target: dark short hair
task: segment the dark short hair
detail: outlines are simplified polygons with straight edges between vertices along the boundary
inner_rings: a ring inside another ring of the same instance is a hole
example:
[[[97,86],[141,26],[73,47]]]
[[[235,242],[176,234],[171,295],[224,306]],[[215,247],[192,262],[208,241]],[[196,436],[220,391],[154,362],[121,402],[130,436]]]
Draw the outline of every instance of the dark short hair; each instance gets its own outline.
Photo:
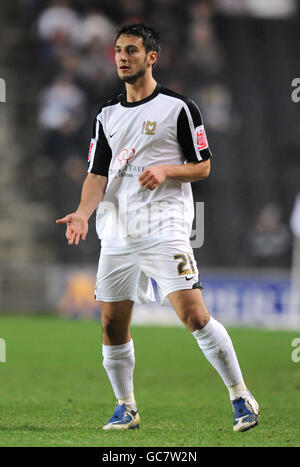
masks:
[[[146,53],[153,51],[157,52],[158,56],[160,56],[160,36],[158,32],[153,28],[142,23],[137,23],[135,24],[128,24],[124,25],[117,31],[117,35],[115,41],[123,34],[128,35],[132,35],[143,38],[143,44],[145,48]]]

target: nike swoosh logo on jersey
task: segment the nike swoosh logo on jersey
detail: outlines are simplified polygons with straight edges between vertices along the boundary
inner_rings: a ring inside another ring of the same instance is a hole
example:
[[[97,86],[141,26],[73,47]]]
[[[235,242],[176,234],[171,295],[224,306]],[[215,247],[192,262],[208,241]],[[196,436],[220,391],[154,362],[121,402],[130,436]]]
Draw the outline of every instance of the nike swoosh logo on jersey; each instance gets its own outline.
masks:
[[[193,277],[195,276],[191,277],[187,278],[189,277],[185,277],[186,280],[188,281],[196,277]]]
[[[117,131],[110,135],[110,139],[111,138],[120,130],[117,130]]]

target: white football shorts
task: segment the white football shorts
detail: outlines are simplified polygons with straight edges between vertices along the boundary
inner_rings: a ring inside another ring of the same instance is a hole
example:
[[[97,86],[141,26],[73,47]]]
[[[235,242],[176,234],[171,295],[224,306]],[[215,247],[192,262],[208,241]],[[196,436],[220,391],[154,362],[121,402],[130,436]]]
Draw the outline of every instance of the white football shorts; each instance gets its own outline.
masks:
[[[163,304],[168,304],[168,294],[177,290],[202,288],[199,282],[199,275],[195,259],[190,244],[182,241],[172,240],[154,246],[133,252],[115,255],[107,254],[101,252],[99,261],[95,291],[95,297],[97,301],[114,302],[129,299],[137,303],[148,303],[157,299]],[[151,279],[154,279],[156,286]]]

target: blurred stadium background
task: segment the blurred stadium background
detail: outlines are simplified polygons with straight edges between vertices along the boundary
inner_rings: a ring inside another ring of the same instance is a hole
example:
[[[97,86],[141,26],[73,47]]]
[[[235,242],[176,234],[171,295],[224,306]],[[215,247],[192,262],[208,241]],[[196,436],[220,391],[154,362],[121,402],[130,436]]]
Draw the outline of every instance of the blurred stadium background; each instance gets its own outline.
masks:
[[[299,264],[300,206],[296,201],[300,188],[300,104],[292,101],[292,81],[299,75],[300,9],[297,0],[155,0],[150,3],[144,0],[50,0],[19,0],[15,2],[3,0],[1,4],[0,26],[1,30],[0,76],[6,82],[6,102],[0,102],[0,191],[0,288],[1,312],[58,312],[74,317],[82,316],[94,318],[98,313],[93,300],[93,288],[99,250],[99,244],[91,221],[88,239],[77,248],[67,247],[63,229],[55,224],[56,219],[75,209],[86,172],[86,161],[93,119],[101,103],[122,89],[115,73],[113,50],[116,27],[129,22],[147,22],[161,31],[162,55],[155,72],[156,79],[167,87],[193,98],[202,111],[213,156],[211,176],[205,181],[193,185],[195,200],[205,202],[205,240],[203,248],[195,250],[208,308],[226,324],[299,327]],[[136,308],[135,323],[177,323],[177,319],[169,309],[155,306]]]

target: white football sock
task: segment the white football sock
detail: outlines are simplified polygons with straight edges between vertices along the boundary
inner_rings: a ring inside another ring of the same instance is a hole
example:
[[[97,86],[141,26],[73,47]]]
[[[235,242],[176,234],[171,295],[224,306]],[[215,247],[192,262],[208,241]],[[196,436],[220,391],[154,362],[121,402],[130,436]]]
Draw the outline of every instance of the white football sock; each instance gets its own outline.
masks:
[[[235,385],[231,386],[228,387],[230,398],[232,400],[236,399],[240,397],[247,397],[251,396],[250,392],[248,390],[245,385],[244,381],[242,381],[242,382]]]
[[[233,399],[241,396],[247,389],[244,383],[242,375],[235,351],[231,340],[226,330],[223,325],[212,317],[210,319],[206,325],[201,329],[192,332],[199,346],[207,359],[218,372],[223,380],[229,391],[230,398]]]
[[[106,371],[114,392],[119,404],[125,403],[132,409],[136,410],[136,404],[133,392],[133,373],[135,362],[134,347],[132,339],[128,343],[120,345],[110,346],[102,344],[103,364]]]

